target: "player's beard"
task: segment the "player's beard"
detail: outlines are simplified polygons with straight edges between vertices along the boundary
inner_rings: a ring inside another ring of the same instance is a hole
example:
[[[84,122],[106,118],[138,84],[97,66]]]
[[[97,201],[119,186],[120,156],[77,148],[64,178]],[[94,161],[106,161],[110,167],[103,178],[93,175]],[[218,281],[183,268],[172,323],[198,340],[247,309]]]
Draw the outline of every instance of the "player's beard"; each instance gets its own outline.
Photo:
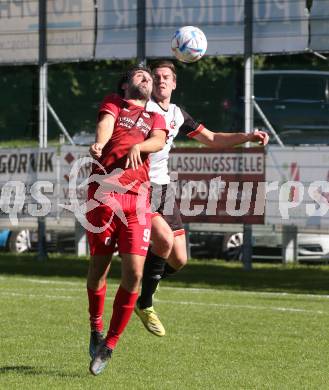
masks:
[[[149,100],[151,93],[151,92],[147,87],[142,84],[137,85],[131,84],[129,87],[129,97],[132,99],[145,100],[145,101]]]

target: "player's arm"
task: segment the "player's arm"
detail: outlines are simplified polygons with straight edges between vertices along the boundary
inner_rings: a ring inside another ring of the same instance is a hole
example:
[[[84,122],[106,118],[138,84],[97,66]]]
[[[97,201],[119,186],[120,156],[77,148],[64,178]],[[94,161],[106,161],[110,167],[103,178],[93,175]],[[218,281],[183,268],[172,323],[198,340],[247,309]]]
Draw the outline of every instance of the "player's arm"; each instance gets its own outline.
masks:
[[[147,153],[145,154],[153,153],[159,151],[164,147],[166,140],[166,136],[167,132],[163,130],[153,130],[149,138],[142,142],[133,146],[128,152],[126,164],[125,168],[131,167],[133,170],[138,169],[138,166],[143,164],[141,157],[141,153]]]
[[[248,142],[253,142],[257,143],[261,145],[267,145],[269,138],[267,133],[262,131],[256,131],[249,133],[216,133],[209,130],[204,127],[199,133],[193,136],[193,138],[202,143],[210,147],[219,148],[228,148]]]
[[[267,145],[269,138],[266,132],[259,131],[255,131],[251,133],[244,133],[238,132],[232,133],[214,132],[205,128],[203,125],[197,122],[185,111],[181,109],[184,120],[182,125],[179,130],[183,132],[190,138],[192,138],[210,147],[217,148],[227,148],[242,144],[248,142],[256,142],[262,145]]]
[[[109,141],[112,136],[115,122],[115,118],[110,113],[103,113],[97,125],[96,131],[95,142],[90,146],[89,151],[92,157],[97,158],[101,157],[103,146]]]

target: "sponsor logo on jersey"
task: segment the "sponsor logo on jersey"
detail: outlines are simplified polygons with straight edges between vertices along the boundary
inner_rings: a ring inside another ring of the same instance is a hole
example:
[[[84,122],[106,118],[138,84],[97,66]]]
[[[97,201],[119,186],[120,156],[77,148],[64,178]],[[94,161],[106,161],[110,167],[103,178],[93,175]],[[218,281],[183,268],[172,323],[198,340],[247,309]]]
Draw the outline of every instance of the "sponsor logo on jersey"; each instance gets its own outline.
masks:
[[[150,118],[150,115],[148,113],[144,112],[143,111],[143,116],[146,118]]]
[[[176,123],[174,119],[170,122],[170,128],[173,129],[176,127]]]
[[[140,117],[137,122],[136,125],[136,127],[141,129],[141,130],[144,134],[148,134],[151,129],[151,126],[144,122],[143,118]]]
[[[131,118],[122,116],[121,115],[118,119],[118,125],[122,127],[131,128],[134,126],[134,122]]]

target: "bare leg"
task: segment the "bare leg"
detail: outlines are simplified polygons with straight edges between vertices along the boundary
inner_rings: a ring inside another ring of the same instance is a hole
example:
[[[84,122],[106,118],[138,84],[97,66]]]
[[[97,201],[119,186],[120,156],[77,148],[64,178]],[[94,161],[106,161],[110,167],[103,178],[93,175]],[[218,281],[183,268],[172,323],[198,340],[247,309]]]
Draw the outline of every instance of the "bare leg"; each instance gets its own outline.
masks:
[[[127,325],[130,319],[138,297],[138,291],[143,271],[145,257],[143,256],[132,254],[122,254],[122,279],[114,300],[113,307],[113,312],[108,333],[107,334],[105,342],[107,347],[112,350],[114,349],[120,337]]]

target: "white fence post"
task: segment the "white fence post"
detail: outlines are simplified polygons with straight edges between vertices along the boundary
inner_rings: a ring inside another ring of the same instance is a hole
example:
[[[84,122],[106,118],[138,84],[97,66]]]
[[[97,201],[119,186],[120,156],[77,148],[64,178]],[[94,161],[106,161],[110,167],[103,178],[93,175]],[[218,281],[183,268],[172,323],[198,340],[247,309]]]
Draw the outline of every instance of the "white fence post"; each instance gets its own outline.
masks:
[[[84,228],[76,219],[75,222],[75,252],[77,256],[87,256],[89,253],[88,242],[85,229]]]
[[[282,228],[282,260],[284,264],[297,262],[298,260],[298,230],[297,226],[293,225],[283,225]]]

